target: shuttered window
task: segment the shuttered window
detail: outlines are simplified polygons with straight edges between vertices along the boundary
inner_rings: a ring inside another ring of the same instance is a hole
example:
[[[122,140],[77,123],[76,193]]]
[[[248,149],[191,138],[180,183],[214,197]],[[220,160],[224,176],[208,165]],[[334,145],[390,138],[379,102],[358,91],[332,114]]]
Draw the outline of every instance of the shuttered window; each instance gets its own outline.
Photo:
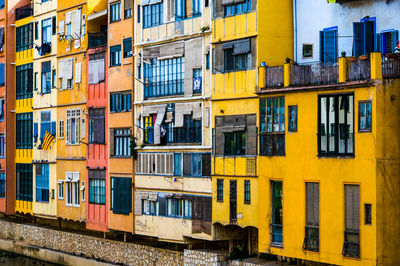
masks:
[[[89,55],[88,74],[88,83],[91,84],[97,84],[105,81],[105,53],[99,53],[95,54]]]
[[[368,54],[375,51],[376,27],[375,20],[365,20],[360,22],[354,22],[353,25],[353,56],[358,56]]]
[[[129,215],[132,211],[132,179],[130,178],[115,177],[111,177],[111,208],[114,214],[118,214]]]
[[[110,67],[117,66],[121,65],[121,45],[117,45],[115,46],[111,46],[110,49]]]
[[[130,92],[122,92],[124,93],[118,92],[120,93],[114,93],[110,94],[110,112],[127,112],[131,111],[132,107],[132,93]]]
[[[49,202],[49,164],[36,164],[36,201],[39,202]]]
[[[184,153],[183,156],[183,176],[190,177],[194,177],[211,176],[211,154],[209,153]]]
[[[337,62],[338,60],[338,31],[337,27],[333,27],[335,28],[329,28],[322,31],[320,31],[320,61],[325,63],[329,63],[332,64]]]
[[[305,238],[303,244],[303,248],[307,250],[318,251],[319,249],[319,183],[315,183],[308,182],[306,185],[306,217]]]
[[[105,110],[106,109],[103,108],[99,109],[89,109],[89,143],[104,144],[105,142]]]
[[[46,131],[50,133],[51,133],[51,111],[42,111],[40,114],[41,119],[40,122],[40,139],[43,140],[45,135]]]
[[[16,167],[16,199],[18,200],[25,201],[29,201],[31,202],[33,198],[33,165],[31,164],[18,164],[17,162]]]
[[[344,256],[353,257],[359,258],[360,254],[360,207],[360,193],[358,185],[345,185],[345,226],[343,251],[342,252]]]
[[[230,180],[229,202],[230,218],[230,222],[235,223],[237,220],[237,181],[235,180]]]
[[[121,20],[121,3],[119,2],[111,5],[110,6],[110,22],[114,22],[120,20]]]
[[[163,23],[163,3],[158,3],[160,4],[156,4],[143,6],[143,28],[148,28],[160,25]]]
[[[69,109],[71,110],[67,110],[67,122],[66,133],[67,135],[66,144],[72,144],[72,145],[81,143],[80,142],[80,136],[81,138],[80,131],[81,133],[80,124],[80,109]]]
[[[132,57],[132,38],[128,38],[123,40],[123,54],[124,58]]]
[[[134,1],[130,0],[124,0],[124,17],[125,19],[128,18],[132,17],[132,2]]]
[[[16,148],[19,149],[32,149],[32,145],[33,119],[32,113],[17,113],[16,116]]]

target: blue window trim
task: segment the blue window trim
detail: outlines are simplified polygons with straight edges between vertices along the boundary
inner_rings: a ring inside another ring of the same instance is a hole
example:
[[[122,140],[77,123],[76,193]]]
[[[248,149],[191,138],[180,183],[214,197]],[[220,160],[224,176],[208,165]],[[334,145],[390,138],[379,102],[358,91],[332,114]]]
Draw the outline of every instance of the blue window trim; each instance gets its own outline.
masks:
[[[148,214],[143,212],[144,208],[144,201],[146,200],[142,199],[142,215],[153,216],[158,216],[158,209],[157,205],[158,207],[157,201],[154,201],[156,205],[155,208],[155,214]]]
[[[42,199],[42,196],[39,197],[39,191],[42,192],[42,190],[47,190],[48,193],[49,191],[49,181],[50,169],[49,164],[43,164],[42,163],[41,168],[42,166],[41,175],[37,175],[37,173],[35,173],[35,178],[36,184],[35,182],[36,196],[36,202],[47,203],[49,203],[50,198],[47,201]],[[43,182],[47,182],[47,185],[40,187],[42,186],[38,186],[38,178],[41,179],[39,178],[43,179],[39,181]],[[45,170],[47,167],[47,173]]]
[[[113,45],[115,46],[110,46],[109,50],[110,56],[109,54],[110,58],[109,67],[111,67],[120,66],[121,64],[121,45]],[[119,52],[119,63],[115,64],[114,65],[112,61],[112,57],[116,55],[112,53],[117,53]]]
[[[109,18],[110,23],[121,21],[121,2],[114,2],[116,3],[111,3],[110,6],[110,20]],[[116,6],[119,6],[119,18],[115,19],[113,19],[113,11],[114,9],[112,8]]]
[[[339,33],[338,26],[332,26],[334,27],[323,28],[324,33],[325,31],[329,31],[336,30],[336,42],[337,44],[336,51],[337,61],[339,57],[339,38],[338,40]],[[321,62],[321,57],[320,60]]]
[[[158,3],[156,4],[148,5],[141,7],[143,8],[142,12],[142,16],[143,26],[142,24],[143,29],[145,29],[162,25],[163,23],[163,3]],[[154,12],[153,14],[153,6],[156,7],[157,5],[158,12]],[[150,18],[150,21],[146,20],[146,16]],[[154,18],[157,17],[157,22],[155,19],[153,22],[153,18]]]
[[[1,186],[0,187],[0,198],[5,198],[6,194],[6,190],[5,177],[5,173],[0,173],[0,179],[1,183],[0,181]]]
[[[388,33],[392,33],[399,30],[396,30],[392,28],[393,29],[389,29],[383,30],[379,33],[376,33],[376,42],[377,47],[376,52],[379,52],[383,54],[387,54],[385,53],[387,52],[383,53],[383,39],[382,34]],[[380,42],[381,42],[378,46],[378,37],[377,37],[378,35],[382,36],[380,38]]]
[[[193,215],[193,201],[187,200],[188,199],[183,199],[183,218],[189,220],[191,220]],[[192,212],[190,216],[186,215],[186,211],[185,213],[186,207],[186,203],[187,201],[191,202],[192,210]]]
[[[360,22],[369,21],[374,21],[374,31],[375,29],[374,36],[374,50],[376,53],[377,49],[377,32],[376,21],[376,17],[368,17],[370,18],[361,19]],[[364,51],[365,49],[365,42],[364,44]]]
[[[192,216],[186,216],[185,213],[185,197],[209,198],[212,199],[212,197],[210,196],[199,195],[193,194],[183,194],[181,199],[178,200],[181,200],[182,202],[182,216],[169,216],[168,213],[168,199],[173,199],[177,200],[177,199],[172,197],[173,198],[165,197],[165,194],[167,193],[162,192],[158,192],[158,199],[162,198],[165,199],[165,215],[160,215],[160,204],[157,204],[157,214],[156,216],[162,217],[175,219],[179,219],[192,220],[193,214],[193,210],[192,212]],[[192,203],[192,209],[193,207],[193,201],[191,201]],[[149,215],[147,216],[151,216],[153,215]]]

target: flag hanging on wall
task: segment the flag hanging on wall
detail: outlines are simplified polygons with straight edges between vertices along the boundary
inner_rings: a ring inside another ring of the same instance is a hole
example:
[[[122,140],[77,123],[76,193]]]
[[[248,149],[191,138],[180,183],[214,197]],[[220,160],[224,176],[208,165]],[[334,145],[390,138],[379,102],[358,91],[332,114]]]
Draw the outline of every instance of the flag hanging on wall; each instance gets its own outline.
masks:
[[[48,150],[50,148],[51,144],[55,138],[53,135],[52,135],[47,131],[46,131],[43,141],[42,145],[42,149],[44,150]]]

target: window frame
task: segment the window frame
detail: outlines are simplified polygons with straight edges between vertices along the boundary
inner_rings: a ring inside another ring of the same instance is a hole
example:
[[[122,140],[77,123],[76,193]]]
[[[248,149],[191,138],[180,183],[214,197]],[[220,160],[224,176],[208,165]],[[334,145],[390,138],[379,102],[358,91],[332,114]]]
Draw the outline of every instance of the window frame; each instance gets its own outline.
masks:
[[[372,100],[362,100],[358,102],[358,131],[359,133],[372,132]],[[365,105],[365,111],[364,109],[365,114],[365,127],[363,128],[361,128],[361,117],[362,119],[361,113],[362,105]],[[367,124],[368,115],[367,112],[368,108],[367,107],[368,103],[370,106],[370,126],[368,127],[366,126]]]
[[[42,163],[44,164],[40,164],[41,171],[39,176],[36,170],[35,175],[36,180],[35,184],[36,194],[36,202],[45,203],[49,203],[50,198],[49,189],[49,174],[50,168],[48,163]],[[36,163],[36,168],[37,170],[37,166],[38,167]],[[40,194],[40,197],[37,196]],[[40,185],[37,184],[41,183],[40,184]]]
[[[121,66],[121,46],[120,44],[118,45],[110,46],[109,51],[110,54],[109,67],[112,67]]]
[[[223,198],[224,194],[223,196],[224,188],[223,189],[224,185],[224,179],[217,179],[217,200],[215,201],[219,202],[223,202],[224,200],[223,201],[224,196]]]
[[[106,203],[106,175],[107,175],[105,170],[98,170],[90,169],[88,174],[89,186],[89,204],[98,205],[105,205]],[[104,178],[100,177],[100,174],[96,177],[91,177],[91,175],[90,171],[104,171]]]
[[[250,180],[244,180],[244,204],[246,204],[250,205],[251,203],[251,184]]]
[[[142,215],[157,216],[157,201],[153,201],[146,199],[142,199]]]
[[[289,105],[288,108],[288,132],[298,132],[298,106],[296,105]],[[292,110],[294,110],[293,123],[291,119],[292,117]]]
[[[64,200],[64,182],[62,181],[58,181],[57,183],[58,195],[58,199],[60,200]]]
[[[0,174],[0,198],[5,198],[6,193],[5,180],[5,173],[3,172],[1,173]]]
[[[161,3],[157,3],[155,4],[142,6],[143,10],[142,14],[143,18],[143,26],[142,24],[143,29],[159,26],[163,24],[163,9],[164,7],[162,1]]]
[[[110,10],[109,23],[111,23],[121,21],[121,2],[119,1],[117,2],[110,3]],[[117,11],[118,11],[116,15],[115,12]]]
[[[133,56],[132,43],[132,37],[128,38],[123,39],[123,58],[129,58]]]

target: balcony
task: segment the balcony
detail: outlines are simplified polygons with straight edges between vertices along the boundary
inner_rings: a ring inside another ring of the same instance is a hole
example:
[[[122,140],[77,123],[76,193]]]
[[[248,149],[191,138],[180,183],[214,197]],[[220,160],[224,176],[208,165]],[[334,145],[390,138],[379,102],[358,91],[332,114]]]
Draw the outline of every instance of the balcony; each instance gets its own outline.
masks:
[[[33,9],[31,5],[29,4],[24,6],[23,6],[19,8],[16,8],[15,12],[16,20],[18,20],[31,16],[33,16]]]
[[[88,48],[94,48],[106,45],[107,43],[107,32],[103,32],[99,33],[89,33],[88,36]]]
[[[201,144],[202,140],[202,129],[201,125],[199,126],[194,126],[178,128],[170,128],[163,126],[161,133],[161,145],[184,144]],[[154,127],[147,127],[145,131],[145,144],[154,144]]]
[[[212,156],[212,175],[233,176],[257,176],[257,160],[256,156],[243,156],[237,157],[228,157]]]
[[[258,93],[262,93],[266,91],[275,91],[290,87],[293,88],[298,87],[302,88],[319,86],[322,87],[331,87],[332,85],[348,83],[363,83],[371,80],[385,78],[400,78],[400,55],[396,54],[388,54],[384,56],[379,53],[373,53],[357,57],[340,57],[338,63],[332,64],[317,63],[304,65],[299,65],[295,63],[288,63],[283,66],[265,67],[261,67],[259,72],[260,88]]]

